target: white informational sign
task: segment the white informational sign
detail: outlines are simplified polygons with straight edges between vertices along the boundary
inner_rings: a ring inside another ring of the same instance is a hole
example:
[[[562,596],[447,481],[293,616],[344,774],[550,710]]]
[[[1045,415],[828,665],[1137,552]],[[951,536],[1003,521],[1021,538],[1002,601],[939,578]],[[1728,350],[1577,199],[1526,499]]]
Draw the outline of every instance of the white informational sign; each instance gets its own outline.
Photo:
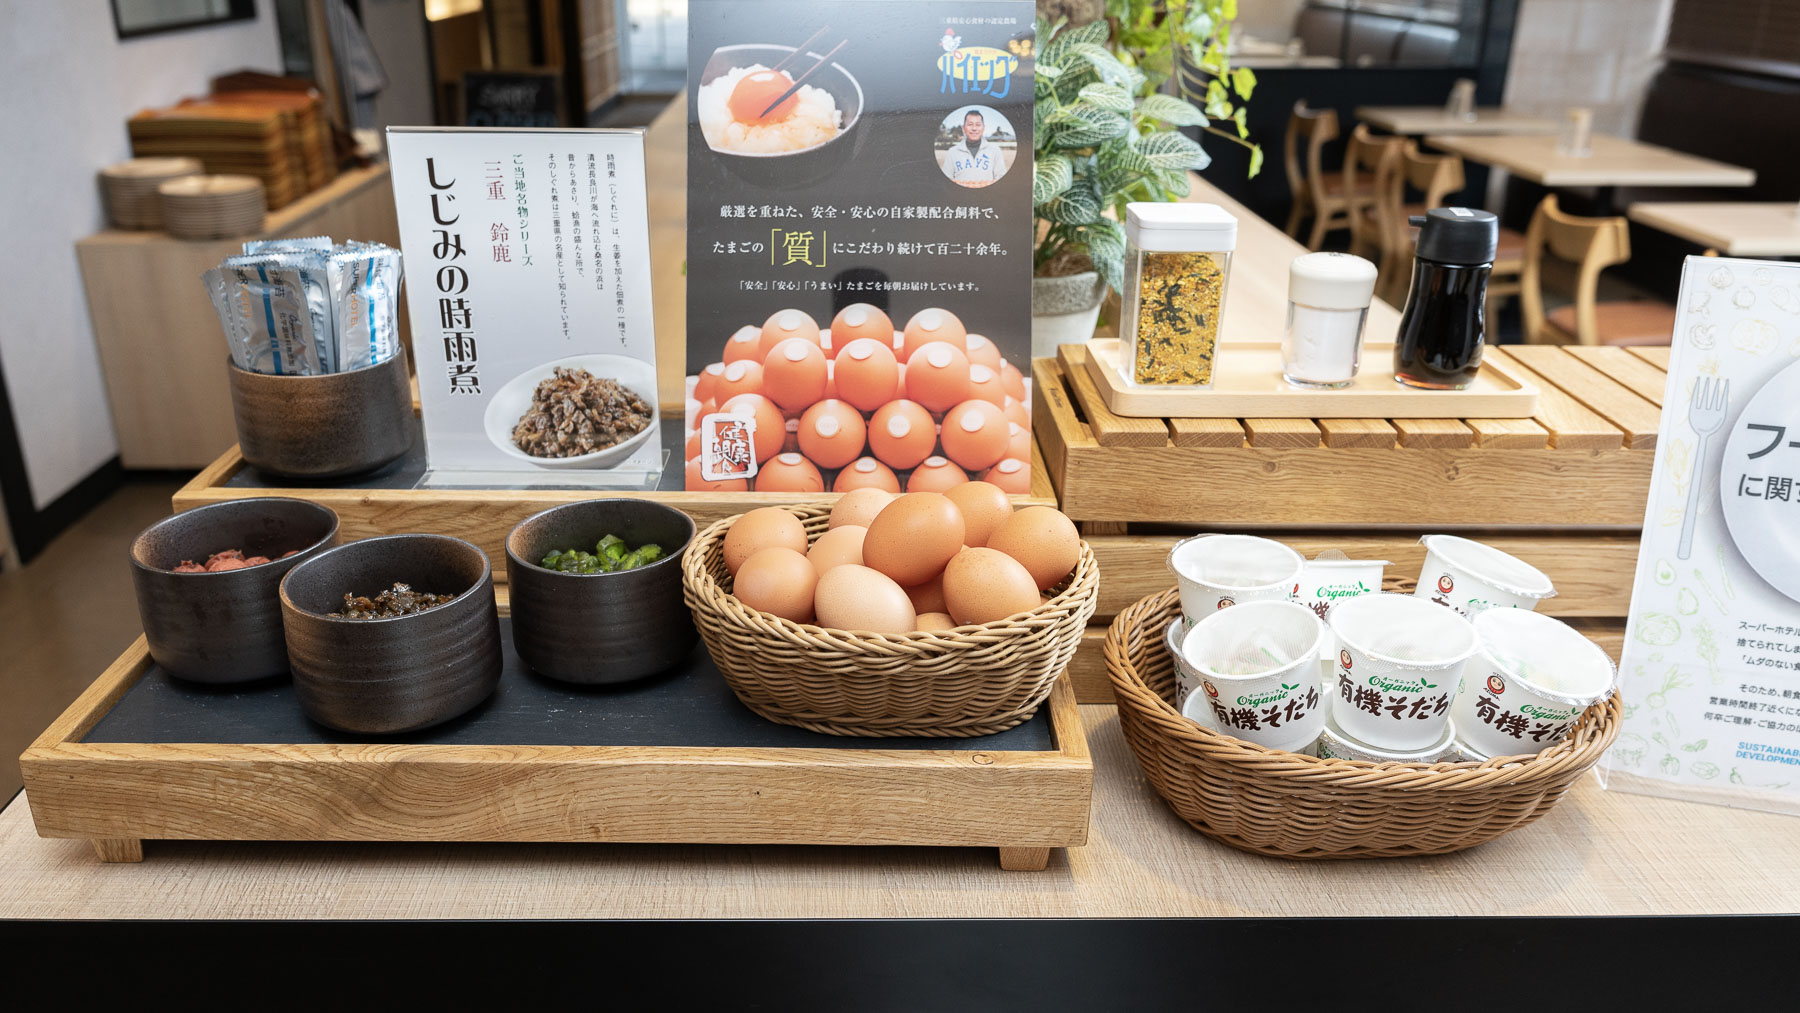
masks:
[[[654,484],[665,459],[658,410],[642,132],[637,130],[391,128],[388,137],[399,231],[409,271],[408,300],[431,485],[647,487]]]
[[[1608,756],[1608,787],[1733,805],[1800,813],[1800,264],[1689,257],[1683,273],[1660,430],[1621,669],[1626,715],[1622,733]]]

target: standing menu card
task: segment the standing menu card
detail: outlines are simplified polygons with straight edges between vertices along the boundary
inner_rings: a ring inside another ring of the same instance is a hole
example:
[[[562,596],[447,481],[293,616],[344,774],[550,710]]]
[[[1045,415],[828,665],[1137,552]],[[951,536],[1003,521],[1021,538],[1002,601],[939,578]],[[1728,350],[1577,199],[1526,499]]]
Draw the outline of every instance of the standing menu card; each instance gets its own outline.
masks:
[[[1800,265],[1690,256],[1683,272],[1660,431],[1621,667],[1621,686],[1627,710],[1622,733],[1608,756],[1608,787],[1732,805],[1800,813]]]
[[[654,487],[664,460],[658,417],[642,131],[392,127],[388,137],[399,229],[412,283],[408,288],[413,347],[431,486]]]
[[[935,490],[983,476],[1013,493],[1029,492],[1031,434],[1028,390],[1032,253],[1032,43],[1035,7],[1024,0],[694,0],[690,9],[688,208],[688,489],[811,492],[867,487]]]

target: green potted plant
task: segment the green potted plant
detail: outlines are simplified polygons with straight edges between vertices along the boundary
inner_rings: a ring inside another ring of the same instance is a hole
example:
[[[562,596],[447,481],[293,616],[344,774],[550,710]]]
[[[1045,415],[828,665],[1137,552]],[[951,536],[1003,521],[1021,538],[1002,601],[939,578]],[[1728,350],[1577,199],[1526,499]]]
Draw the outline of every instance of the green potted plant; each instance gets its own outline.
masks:
[[[1086,341],[1092,336],[1107,289],[1122,290],[1125,246],[1122,222],[1129,201],[1176,201],[1190,193],[1189,171],[1205,169],[1211,157],[1180,129],[1194,126],[1251,148],[1251,176],[1260,171],[1261,149],[1247,144],[1243,109],[1232,102],[1249,98],[1256,80],[1249,68],[1230,69],[1226,49],[1237,0],[1105,0],[1105,17],[1072,26],[1063,15],[1051,23],[1042,14],[1063,12],[1069,3],[1041,0],[1036,27],[1033,196],[1036,232],[1033,287],[1033,357],[1052,355],[1057,344]],[[1231,131],[1212,125],[1215,120],[1230,122]]]

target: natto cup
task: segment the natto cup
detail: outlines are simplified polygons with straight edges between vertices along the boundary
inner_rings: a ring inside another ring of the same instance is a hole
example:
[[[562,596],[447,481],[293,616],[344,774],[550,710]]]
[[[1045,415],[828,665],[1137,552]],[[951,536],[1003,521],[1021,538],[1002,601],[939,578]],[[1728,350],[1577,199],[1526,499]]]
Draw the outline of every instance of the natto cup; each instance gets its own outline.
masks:
[[[1190,628],[1214,611],[1247,601],[1289,600],[1297,590],[1306,561],[1299,553],[1278,541],[1254,536],[1229,534],[1204,534],[1181,540],[1168,552],[1167,567],[1177,580],[1184,618]]]
[[[1554,596],[1556,592],[1551,580],[1538,569],[1514,556],[1477,541],[1452,535],[1425,535],[1420,540],[1427,552],[1415,592],[1416,596],[1447,605],[1470,618],[1493,607],[1534,610],[1540,600]]]
[[[1352,738],[1380,750],[1407,752],[1425,749],[1442,737],[1465,665],[1481,644],[1473,626],[1457,612],[1437,606],[1427,599],[1396,593],[1380,593],[1339,600],[1328,612],[1327,623],[1338,640],[1337,679],[1338,699],[1333,708],[1338,725]]]
[[[1250,602],[1206,616],[1185,635],[1181,654],[1200,679],[1200,691],[1189,695],[1182,709],[1184,716],[1207,713],[1218,731],[1274,749],[1300,751],[1316,740],[1331,706],[1328,694],[1320,692],[1318,650],[1326,629],[1309,608],[1295,603],[1277,600]]]
[[[1472,624],[1482,643],[1479,655],[1467,666],[1453,709],[1462,744],[1485,756],[1535,754],[1562,740],[1589,706],[1611,695],[1617,670],[1606,653],[1582,634],[1555,618],[1524,610],[1494,609],[1476,616]]]

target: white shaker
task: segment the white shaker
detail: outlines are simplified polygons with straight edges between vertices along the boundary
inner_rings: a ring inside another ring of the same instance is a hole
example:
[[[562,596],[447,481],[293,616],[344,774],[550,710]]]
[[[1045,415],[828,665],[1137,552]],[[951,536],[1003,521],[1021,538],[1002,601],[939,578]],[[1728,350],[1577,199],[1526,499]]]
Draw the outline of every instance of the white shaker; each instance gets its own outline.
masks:
[[[1335,251],[1303,254],[1291,262],[1286,327],[1282,345],[1284,378],[1293,385],[1310,388],[1342,388],[1352,383],[1358,369],[1365,322],[1378,274],[1376,266],[1364,258]]]

